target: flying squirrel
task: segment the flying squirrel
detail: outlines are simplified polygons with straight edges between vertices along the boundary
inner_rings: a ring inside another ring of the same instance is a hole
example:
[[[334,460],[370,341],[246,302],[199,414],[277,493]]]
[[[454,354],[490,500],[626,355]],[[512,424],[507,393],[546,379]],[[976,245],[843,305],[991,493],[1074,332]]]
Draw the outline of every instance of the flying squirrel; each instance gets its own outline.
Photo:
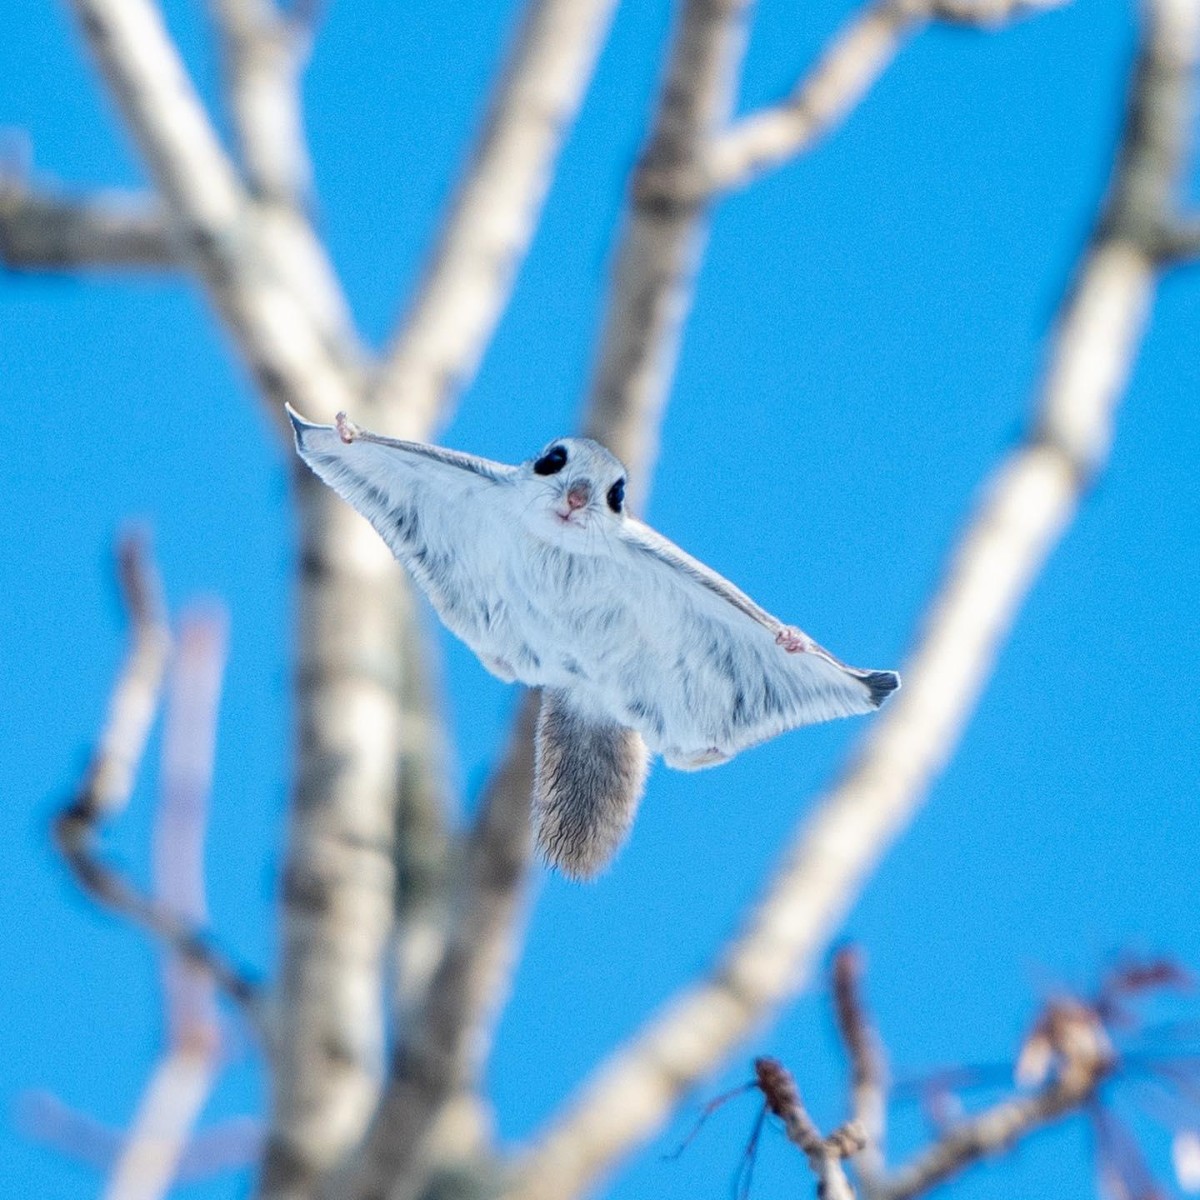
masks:
[[[557,438],[535,457],[515,467],[425,443],[391,439],[367,432],[340,413],[334,426],[309,423],[289,407],[298,453],[317,476],[367,518],[427,597],[447,628],[468,645],[492,675],[541,689],[532,808],[536,845],[546,860],[572,878],[592,878],[608,865],[630,832],[652,753],[680,771],[708,768],[789,729],[877,709],[900,684],[897,673],[849,667],[798,629],[773,617],[730,582],[625,511],[626,468],[606,448],[586,438]]]

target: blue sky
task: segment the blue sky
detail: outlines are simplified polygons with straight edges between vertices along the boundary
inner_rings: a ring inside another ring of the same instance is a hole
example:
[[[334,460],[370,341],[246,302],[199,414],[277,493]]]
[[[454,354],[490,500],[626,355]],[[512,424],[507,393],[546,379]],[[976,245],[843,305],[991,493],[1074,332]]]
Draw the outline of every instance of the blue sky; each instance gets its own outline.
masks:
[[[1133,9],[1117,0],[1083,0],[994,36],[934,30],[911,45],[846,125],[817,150],[720,207],[669,411],[649,518],[667,534],[852,662],[900,667],[948,546],[989,468],[1023,430],[1054,310],[1104,188],[1132,47]],[[0,277],[0,430],[7,451],[0,517],[0,674],[9,684],[0,740],[7,803],[0,807],[4,987],[0,991],[0,1194],[94,1195],[99,1177],[21,1138],[12,1121],[19,1096],[39,1087],[112,1124],[127,1122],[160,1043],[155,958],[140,938],[82,902],[48,849],[45,822],[84,764],[123,642],[108,562],[113,533],[131,516],[151,522],[172,603],[219,595],[231,609],[231,655],[216,771],[209,877],[213,923],[243,960],[269,973],[288,770],[292,531],[283,454],[195,288],[174,279],[43,279]],[[1120,947],[1166,951],[1200,967],[1196,915],[1199,529],[1200,273],[1182,272],[1165,282],[1120,420],[1112,464],[1031,595],[952,766],[853,910],[845,929],[871,956],[870,992],[897,1067],[1009,1058],[1041,990],[1057,981],[1083,987]],[[788,735],[700,776],[655,769],[631,845],[598,886],[539,881],[527,948],[502,1022],[489,1080],[503,1137],[526,1137],[613,1044],[712,958],[790,832],[865,725],[846,722]],[[499,57],[513,5],[415,3],[334,3],[306,82],[322,226],[366,335],[385,337],[421,263]],[[627,174],[643,133],[669,7],[656,1],[623,5],[508,314],[444,442],[513,462],[576,424]],[[9,0],[0,14],[0,125],[31,131],[38,171],[82,187],[137,183],[140,171],[58,5]],[[688,1128],[688,1113],[610,1182],[611,1197],[725,1198],[753,1113],[746,1099],[722,1112],[678,1161],[661,1161]],[[817,990],[790,1005],[692,1105],[747,1077],[753,1053],[773,1053],[791,1064],[822,1123],[838,1120],[844,1097],[825,997]],[[831,0],[765,0],[752,33],[743,108],[783,94],[851,8]],[[445,684],[458,742],[458,779],[471,803],[517,698],[447,641]],[[959,1183],[958,1196],[983,1200],[1025,1190],[1072,1200],[1093,1194],[1086,1137],[1077,1125]],[[145,876],[154,758],[109,849]],[[206,95],[215,95],[216,67],[198,1],[166,7]],[[245,1057],[232,1064],[206,1120],[260,1107],[261,1079]],[[803,1164],[769,1136],[753,1193],[768,1198],[803,1185]],[[246,1194],[244,1174],[185,1189],[196,1200]]]

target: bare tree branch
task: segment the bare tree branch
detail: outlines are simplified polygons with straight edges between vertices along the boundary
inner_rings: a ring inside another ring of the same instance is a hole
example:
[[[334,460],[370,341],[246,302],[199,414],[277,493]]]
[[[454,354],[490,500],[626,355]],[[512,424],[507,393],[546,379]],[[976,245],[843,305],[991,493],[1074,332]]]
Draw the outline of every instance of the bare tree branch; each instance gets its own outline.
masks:
[[[273,1070],[273,1116],[259,1190],[270,1197],[313,1196],[323,1173],[337,1164],[362,1135],[376,1100],[383,1067],[384,985],[397,891],[395,844],[400,771],[405,751],[403,656],[413,611],[396,563],[372,529],[314,477],[305,473],[294,480],[301,521],[299,612],[297,616],[297,770],[282,880],[283,926],[279,974],[279,1036]]]
[[[252,196],[267,203],[303,208],[311,194],[312,173],[303,126],[299,76],[307,59],[311,40],[308,18],[281,12],[274,0],[209,0],[221,41],[225,84],[243,172]]]
[[[932,21],[974,26],[995,26],[1012,17],[1061,5],[1065,0],[876,0],[848,23],[831,44],[815,67],[784,102],[744,117],[718,136],[693,179],[680,181],[681,185],[707,193],[741,188],[757,175],[804,152],[848,115],[912,36]]]
[[[174,270],[181,264],[163,210],[153,199],[139,193],[100,193],[84,198],[72,198],[38,193],[17,182],[0,178],[0,261],[13,270],[135,269],[146,270]]]
[[[524,911],[532,842],[528,813],[533,771],[533,737],[538,705],[537,693],[526,694],[502,766],[489,783],[465,853],[450,940],[427,992],[427,1002],[396,1050],[386,1090],[366,1138],[352,1194],[364,1200],[415,1195],[431,1164],[426,1161],[426,1138],[446,1108],[477,1087],[490,1042],[491,1022],[506,996]]]
[[[1066,1072],[1033,1094],[1013,1097],[995,1105],[975,1116],[951,1126],[938,1141],[888,1177],[871,1191],[872,1200],[910,1200],[929,1191],[983,1158],[1003,1152],[1024,1137],[1067,1115],[1080,1111],[1094,1095],[1103,1079],[1103,1074]]]
[[[883,1105],[882,1049],[865,1013],[859,992],[863,962],[858,952],[849,948],[835,956],[832,978],[838,1025],[852,1062],[852,1120],[824,1139],[804,1108],[793,1076],[779,1061],[768,1058],[755,1059],[756,1081],[771,1111],[783,1121],[789,1138],[805,1155],[823,1185],[822,1196],[854,1196],[839,1161],[852,1157],[867,1200],[914,1200],[986,1157],[998,1154],[1052,1122],[1085,1111],[1097,1122],[1106,1115],[1098,1099],[1105,1082],[1119,1077],[1125,1065],[1109,1035],[1109,1021],[1125,1022],[1128,1010],[1107,1011],[1103,1002],[1064,997],[1047,1002],[1025,1041],[1016,1068],[1005,1071],[1006,1078],[1037,1085],[1037,1092],[1013,1095],[972,1116],[943,1126],[936,1140],[891,1175],[883,1173],[881,1155],[868,1156],[873,1135],[864,1120],[883,1122],[874,1109]],[[1149,970],[1123,974],[1135,992],[1165,986],[1180,975],[1177,968],[1159,961],[1148,964]],[[1035,1079],[1023,1079],[1028,1063],[1036,1061]],[[1150,1196],[1152,1188],[1129,1189],[1128,1195]],[[959,1068],[968,1079],[975,1075],[973,1068]],[[839,1170],[829,1174],[830,1159]]]
[[[649,142],[634,177],[632,210],[618,248],[584,428],[586,435],[603,441],[629,468],[630,508],[637,509],[644,501],[657,448],[657,436],[707,230],[707,211],[703,201],[677,201],[673,179],[693,174],[731,113],[740,77],[745,38],[744,21],[751,0],[686,0],[679,18]]]
[[[415,609],[414,589],[409,585],[402,590],[409,604],[403,630],[402,747],[395,847],[396,871],[393,1025],[406,1031],[424,1002],[428,987],[445,949],[451,901],[454,837],[450,826],[459,806],[450,784],[443,698],[435,662],[437,642]]]
[[[153,875],[157,901],[163,909],[198,927],[207,921],[204,879],[204,844],[215,744],[217,714],[225,656],[224,615],[188,616],[183,621],[168,702],[163,753],[163,781],[155,826]],[[169,953],[163,965],[164,991],[167,1001],[169,1037],[168,1050],[156,1068],[104,1194],[111,1200],[160,1200],[173,1185],[196,1124],[218,1076],[221,1039],[213,980],[207,972]]]
[[[160,796],[155,822],[153,852],[153,877],[155,896],[162,907],[199,928],[208,923],[204,851],[216,744],[217,724],[227,645],[226,616],[222,610],[187,612],[181,621],[164,726]],[[174,1047],[196,1044],[218,1046],[220,1034],[212,977],[169,953],[163,965],[163,983],[167,1004],[169,1039]]]
[[[793,1076],[777,1059],[761,1057],[755,1060],[755,1073],[758,1086],[765,1096],[768,1109],[782,1120],[788,1139],[804,1153],[817,1180],[817,1194],[824,1200],[854,1200],[854,1192],[847,1179],[842,1164],[843,1160],[856,1154],[863,1148],[866,1138],[865,1130],[857,1120],[852,1120],[827,1136],[823,1136],[804,1106]]]
[[[859,1124],[864,1134],[864,1144],[856,1159],[858,1171],[870,1182],[883,1170],[886,1126],[886,1069],[879,1037],[870,1019],[862,996],[863,954],[857,947],[844,947],[834,957],[832,979],[837,1024],[851,1067],[851,1118]]]
[[[78,819],[91,823],[118,815],[127,806],[159,703],[171,644],[160,580],[142,534],[133,531],[121,537],[117,547],[117,578],[129,626],[130,642],[126,658],[111,694],[105,725],[79,791],[70,808]]]
[[[194,1045],[175,1048],[158,1064],[143,1097],[125,1148],[104,1193],[105,1200],[160,1200],[170,1188],[190,1131],[195,1124],[212,1088],[218,1066],[212,1048]]]
[[[231,162],[221,147],[156,7],[147,0],[71,0],[89,45],[168,208],[182,248],[196,268],[262,388],[270,415],[286,433],[280,406],[285,399],[312,415],[330,417],[340,408],[352,407],[361,370],[361,354],[331,267],[306,222],[277,209],[259,210],[251,206]]]
[[[644,424],[656,429],[673,375],[707,232],[710,203],[720,191],[744,185],[758,171],[804,151],[854,108],[914,30],[933,19],[985,25],[999,22],[1014,12],[1054,5],[1063,0],[946,0],[876,0],[839,35],[815,69],[784,104],[728,125],[740,75],[744,17],[751,0],[693,0],[685,5],[652,138],[634,177],[632,215],[617,253],[613,286],[592,386],[585,432],[607,444],[629,467],[633,508],[644,502],[650,467],[657,453],[657,439],[644,439],[638,432]]]
[[[1179,187],[1185,128],[1181,121],[1196,52],[1197,7],[1192,0],[1157,0],[1150,12],[1121,159],[1104,217],[1081,266],[1055,338],[1032,434],[997,469],[952,558],[908,667],[905,688],[871,728],[846,772],[806,823],[744,928],[708,977],[682,993],[592,1076],[579,1093],[519,1158],[510,1200],[572,1197],[656,1127],[679,1097],[802,982],[829,933],[837,926],[872,868],[915,811],[958,740],[1024,596],[1077,509],[1082,491],[1107,459],[1114,411],[1124,389],[1153,295],[1159,252],[1137,230],[1166,228],[1174,220],[1172,211],[1140,211],[1143,205],[1163,204]],[[1140,172],[1152,172],[1165,186],[1137,185]]]
[[[510,291],[518,267],[529,246],[561,146],[579,108],[609,26],[616,0],[532,0],[491,103],[483,134],[452,207],[414,303],[392,341],[376,383],[374,398],[382,419],[401,436],[425,437],[473,373]]]
[[[19,1096],[15,1125],[20,1133],[71,1160],[85,1164],[107,1175],[112,1171],[127,1139],[125,1132],[69,1107],[51,1093],[38,1091]],[[261,1127],[255,1119],[244,1117],[229,1119],[195,1135],[179,1156],[175,1178],[177,1183],[194,1182],[227,1171],[246,1167],[254,1161],[261,1145]]]
[[[788,1139],[805,1154],[818,1153],[823,1137],[803,1104],[794,1077],[781,1062],[773,1058],[759,1057],[754,1064],[757,1085],[766,1099],[768,1109],[783,1122]]]
[[[227,995],[239,1005],[252,1024],[262,1033],[269,1032],[258,984],[210,940],[206,932],[177,917],[140,893],[114,869],[98,858],[91,843],[96,832],[69,810],[58,818],[55,828],[56,844],[79,884],[93,899],[151,934],[187,962],[210,976]]]
[[[131,626],[131,646],[111,697],[106,725],[78,793],[55,819],[53,830],[56,845],[79,885],[98,902],[153,934],[184,959],[209,976],[261,1027],[257,988],[246,975],[209,941],[200,926],[140,893],[115,869],[99,858],[97,842],[101,827],[126,807],[159,701],[170,645],[158,577],[143,545],[135,535],[124,538],[118,547],[119,579]]]

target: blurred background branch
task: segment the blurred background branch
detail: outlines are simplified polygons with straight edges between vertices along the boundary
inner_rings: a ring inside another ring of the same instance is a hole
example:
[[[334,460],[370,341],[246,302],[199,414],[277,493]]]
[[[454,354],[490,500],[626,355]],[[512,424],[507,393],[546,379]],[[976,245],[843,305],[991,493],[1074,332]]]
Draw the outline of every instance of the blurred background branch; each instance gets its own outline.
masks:
[[[982,1161],[1007,1153],[1048,1126],[1082,1114],[1096,1127],[1102,1197],[1146,1197],[1161,1195],[1133,1135],[1127,1131],[1105,1089],[1134,1077],[1147,1057],[1122,1045],[1142,1023],[1135,1009],[1154,993],[1179,987],[1186,975],[1168,959],[1128,960],[1108,976],[1094,997],[1059,996],[1044,1003],[1015,1062],[995,1069],[1007,1084],[1008,1095],[974,1112],[936,1121],[932,1139],[895,1170],[886,1170],[882,1131],[889,1096],[879,1066],[883,1050],[859,992],[862,970],[862,951],[850,946],[835,954],[830,974],[838,1031],[851,1071],[849,1094],[851,1120],[824,1139],[804,1107],[793,1073],[775,1058],[756,1058],[754,1087],[764,1096],[764,1112],[778,1117],[790,1142],[806,1156],[827,1198],[857,1195],[839,1164],[850,1159],[863,1200],[915,1200]],[[925,1076],[926,1100],[936,1097],[943,1112],[954,1080],[966,1090],[988,1083],[983,1069],[963,1066]],[[871,1077],[870,1124],[862,1119],[864,1077]],[[1200,1059],[1175,1055],[1170,1060],[1194,1069]],[[747,1150],[749,1172],[758,1146],[755,1137]],[[1192,1122],[1198,1118],[1193,1094],[1186,1103]],[[1028,1064],[1035,1056],[1040,1066],[1031,1077]],[[1189,1187],[1183,1172],[1177,1172],[1181,1186]]]
[[[577,1195],[659,1125],[684,1092],[710,1071],[802,983],[876,863],[922,802],[931,782],[951,756],[1024,597],[1076,511],[1079,499],[1107,459],[1114,411],[1123,393],[1162,269],[1160,234],[1178,222],[1200,7],[1191,0],[1156,0],[1149,8],[1129,102],[1129,114],[1107,203],[1059,319],[1029,435],[992,473],[979,507],[960,536],[904,672],[905,686],[868,732],[846,770],[806,821],[746,923],[705,978],[682,992],[598,1069],[517,1160],[518,1180],[508,1195],[526,1200]]]
[[[450,407],[472,378],[510,294],[518,270],[529,249],[560,152],[581,105],[611,21],[616,0],[530,0],[491,98],[485,122],[407,315],[394,335],[381,365],[370,402],[380,413],[372,418],[400,437],[424,438],[447,419]]]
[[[204,977],[217,983],[257,1023],[261,1023],[256,985],[206,937],[203,912],[194,913],[167,900],[143,895],[121,872],[101,858],[98,842],[103,829],[127,807],[159,703],[171,648],[171,637],[163,604],[161,584],[143,535],[130,533],[119,542],[117,556],[119,584],[130,627],[130,647],[109,701],[107,720],[78,793],[54,820],[54,841],[77,882],[97,902],[151,933]]]
[[[163,909],[198,928],[208,923],[204,876],[204,850],[219,704],[227,643],[224,613],[187,614],[182,618],[165,719],[161,788],[154,833],[153,877],[156,900]],[[221,1068],[222,1038],[211,972],[169,950],[161,966],[167,1014],[168,1046],[150,1079],[105,1193],[108,1200],[160,1200],[174,1184],[182,1159]]]
[[[211,13],[221,46],[225,89],[242,170],[250,193],[265,204],[304,209],[311,198],[312,172],[304,131],[299,76],[311,48],[316,12],[298,19],[291,13],[281,11],[274,0],[211,0]]]
[[[153,897],[143,896],[122,874],[99,858],[97,842],[103,827],[127,807],[160,699],[172,645],[159,578],[143,535],[127,534],[118,545],[118,577],[130,627],[130,646],[111,698],[107,722],[78,795],[55,821],[56,841],[74,875],[92,898],[155,935],[163,944],[162,982],[168,1046],[152,1073],[127,1135],[118,1139],[54,1100],[36,1105],[29,1119],[35,1133],[84,1154],[91,1143],[109,1177],[104,1195],[112,1200],[157,1200],[171,1188],[193,1143],[193,1131],[221,1068],[223,1042],[217,1007],[218,986],[238,1004],[260,1033],[269,1037],[259,991],[204,934],[208,922],[204,880],[204,844],[226,639],[223,613],[185,614],[170,667],[160,795],[154,830]]]
[[[119,194],[107,191],[81,199],[31,191],[18,179],[0,178],[0,258],[10,269],[38,271],[99,269],[174,270],[181,265],[163,209],[152,199],[140,193]]]

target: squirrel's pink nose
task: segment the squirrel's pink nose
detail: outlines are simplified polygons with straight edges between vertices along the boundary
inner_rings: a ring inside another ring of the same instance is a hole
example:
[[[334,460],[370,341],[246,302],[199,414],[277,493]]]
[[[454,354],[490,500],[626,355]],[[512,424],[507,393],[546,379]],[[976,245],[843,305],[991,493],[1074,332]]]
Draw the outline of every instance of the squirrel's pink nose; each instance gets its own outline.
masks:
[[[566,495],[567,504],[570,511],[574,511],[586,506],[590,499],[590,486],[584,483],[571,485]]]

